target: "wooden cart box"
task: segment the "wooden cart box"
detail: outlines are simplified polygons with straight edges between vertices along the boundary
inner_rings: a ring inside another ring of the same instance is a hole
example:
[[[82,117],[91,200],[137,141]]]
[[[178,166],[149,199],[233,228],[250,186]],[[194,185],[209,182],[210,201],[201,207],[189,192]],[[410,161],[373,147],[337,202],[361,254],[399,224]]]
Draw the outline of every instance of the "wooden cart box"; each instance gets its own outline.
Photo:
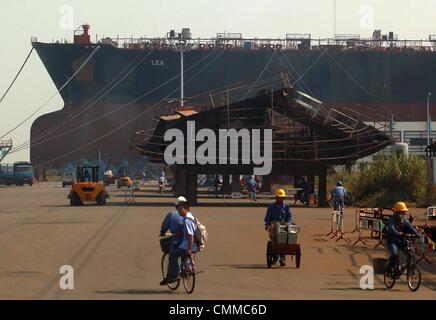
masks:
[[[297,245],[299,244],[272,244],[274,243],[271,244],[272,251],[274,254],[287,255],[295,255],[296,252],[299,246]]]

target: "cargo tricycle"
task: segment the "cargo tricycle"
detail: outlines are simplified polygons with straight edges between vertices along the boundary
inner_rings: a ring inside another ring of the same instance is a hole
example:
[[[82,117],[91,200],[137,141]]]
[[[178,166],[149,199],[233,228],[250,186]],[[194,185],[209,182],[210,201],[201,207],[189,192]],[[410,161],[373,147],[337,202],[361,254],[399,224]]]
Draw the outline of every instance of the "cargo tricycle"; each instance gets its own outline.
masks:
[[[269,230],[271,240],[267,244],[266,259],[268,268],[271,268],[273,264],[277,261],[277,255],[291,255],[291,261],[295,258],[296,268],[300,268],[301,258],[301,245],[298,240],[299,226],[295,224],[279,223],[274,223]]]

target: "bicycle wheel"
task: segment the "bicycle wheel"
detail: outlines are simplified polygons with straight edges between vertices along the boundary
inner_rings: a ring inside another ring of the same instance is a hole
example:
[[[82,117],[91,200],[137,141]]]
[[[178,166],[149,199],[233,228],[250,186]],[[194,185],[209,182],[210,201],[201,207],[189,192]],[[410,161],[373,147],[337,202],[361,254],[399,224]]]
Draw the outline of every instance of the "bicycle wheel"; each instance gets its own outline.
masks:
[[[386,288],[388,289],[392,289],[394,286],[397,279],[396,275],[395,277],[395,272],[390,268],[389,270],[385,272],[384,276],[384,280]]]
[[[169,263],[169,255],[165,253],[164,253],[161,260],[161,269],[163,278],[165,279],[166,277],[167,272]],[[180,280],[177,281],[172,283],[167,284],[168,288],[172,290],[177,290],[179,286],[180,282]]]
[[[296,268],[298,269],[300,268],[301,260],[301,248],[299,247],[296,252],[295,254],[296,258]]]
[[[396,277],[395,272],[389,265],[387,268],[387,269],[384,274],[384,283],[387,289],[392,289],[394,286],[396,281]]]
[[[191,257],[184,257],[182,258],[181,269],[181,276],[185,290],[189,294],[193,293],[195,286],[195,268],[192,262]]]
[[[407,283],[409,288],[412,292],[416,292],[419,288],[421,283],[421,273],[420,268],[416,265],[412,265],[407,271]]]
[[[274,263],[274,258],[272,252],[272,246],[271,241],[268,241],[267,246],[266,259],[268,268],[271,268]]]
[[[332,196],[333,195],[329,192],[327,192],[326,198],[326,202],[330,207],[334,209],[333,201]]]

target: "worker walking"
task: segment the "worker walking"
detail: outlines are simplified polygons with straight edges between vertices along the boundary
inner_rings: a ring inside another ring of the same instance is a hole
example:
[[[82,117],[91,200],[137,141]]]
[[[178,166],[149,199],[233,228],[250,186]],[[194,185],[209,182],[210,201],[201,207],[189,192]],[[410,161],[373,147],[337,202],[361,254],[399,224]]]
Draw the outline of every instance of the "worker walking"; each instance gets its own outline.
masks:
[[[290,206],[284,201],[286,197],[286,192],[282,189],[278,189],[275,194],[276,200],[275,202],[269,205],[266,214],[264,221],[265,221],[265,230],[269,231],[271,237],[271,227],[274,222],[285,223],[291,223],[292,217]],[[285,266],[286,264],[285,255],[280,255],[280,265]],[[273,264],[275,264],[279,258],[277,255],[273,260]]]
[[[247,187],[249,194],[250,198],[252,201],[256,201],[256,190],[258,185],[256,181],[254,176],[250,176],[250,177],[247,183]]]

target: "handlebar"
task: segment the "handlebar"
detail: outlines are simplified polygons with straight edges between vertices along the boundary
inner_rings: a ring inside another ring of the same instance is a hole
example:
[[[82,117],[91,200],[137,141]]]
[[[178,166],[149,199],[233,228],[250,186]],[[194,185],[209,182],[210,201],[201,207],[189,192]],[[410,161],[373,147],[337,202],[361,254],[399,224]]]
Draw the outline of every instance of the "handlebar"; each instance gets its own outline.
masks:
[[[409,238],[419,238],[419,236],[415,234],[405,234],[402,236]]]
[[[161,238],[173,236],[173,234],[171,233],[166,233],[164,234],[159,234],[158,236]]]

